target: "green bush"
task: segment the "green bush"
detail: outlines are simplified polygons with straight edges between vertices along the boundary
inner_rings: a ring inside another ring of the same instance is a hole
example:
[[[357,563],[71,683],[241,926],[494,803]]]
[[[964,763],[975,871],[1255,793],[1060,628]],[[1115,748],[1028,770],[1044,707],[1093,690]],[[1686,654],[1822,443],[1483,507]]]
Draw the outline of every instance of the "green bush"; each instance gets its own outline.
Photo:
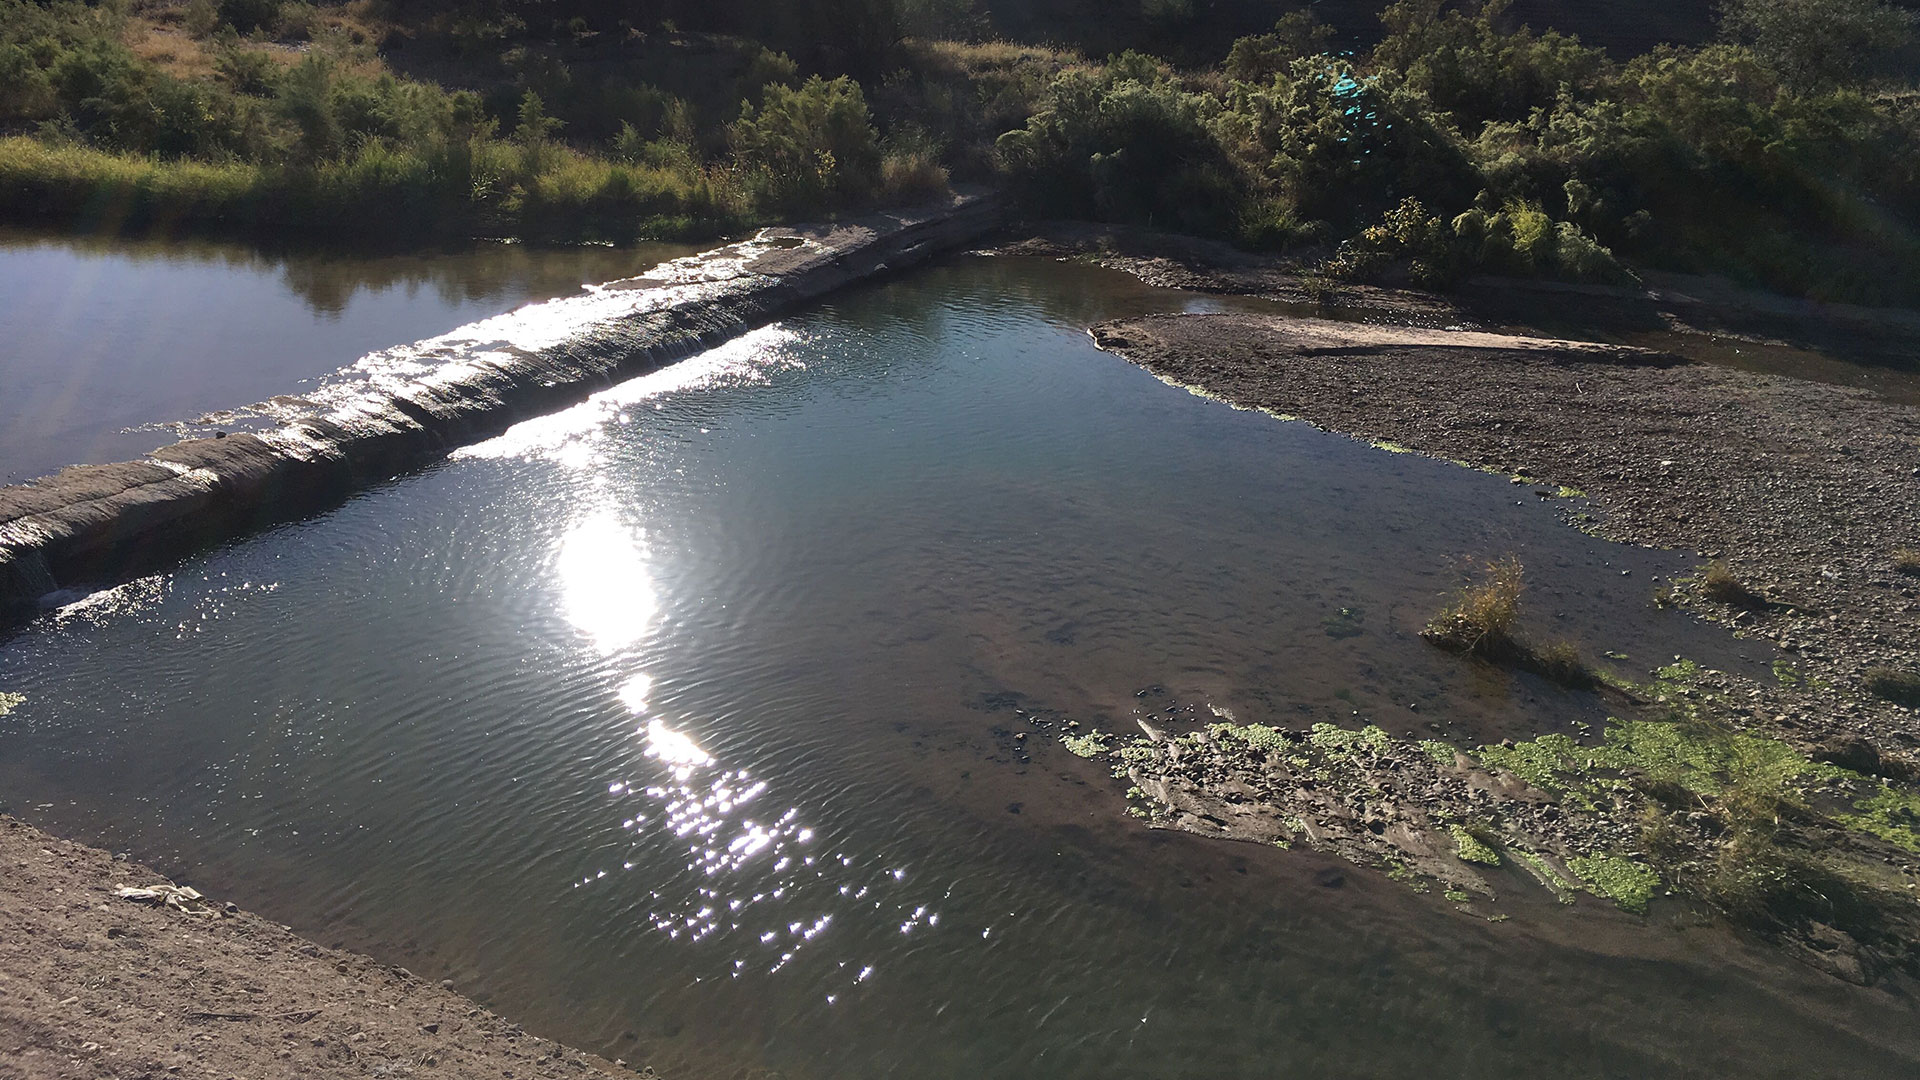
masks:
[[[1435,206],[1464,205],[1481,186],[1477,172],[1454,136],[1433,120],[1421,95],[1355,69],[1350,62],[1322,55],[1295,61],[1289,72],[1261,85],[1233,83],[1215,128],[1221,140],[1262,191],[1278,193],[1305,219],[1327,221],[1343,231],[1354,228],[1414,196]]]
[[[881,157],[878,138],[860,85],[845,76],[828,81],[815,75],[796,89],[775,83],[766,86],[761,104],[745,103],[740,119],[729,130],[736,160],[752,177],[751,183],[769,205],[785,208],[811,205],[848,203],[871,195],[879,188]]]
[[[1261,82],[1289,71],[1295,60],[1328,52],[1333,36],[1331,28],[1324,25],[1308,10],[1285,13],[1270,33],[1236,39],[1223,66],[1224,75],[1231,81]]]
[[[1790,86],[1801,92],[1853,85],[1883,77],[1894,71],[1902,51],[1913,43],[1915,15],[1910,11],[1875,0],[1726,0],[1722,30],[1726,37],[1749,46]]]
[[[231,26],[242,34],[275,29],[279,21],[282,7],[281,0],[218,0],[216,11],[219,23]]]
[[[1492,0],[1449,9],[1443,0],[1399,0],[1381,15],[1388,33],[1372,52],[1371,68],[1379,73],[1392,73],[1470,134],[1489,121],[1526,119],[1534,110],[1553,107],[1564,95],[1591,96],[1612,71],[1604,54],[1557,33],[1536,36],[1524,28],[1508,34],[1495,26],[1512,0]]]
[[[1097,71],[1070,70],[1054,78],[1025,127],[1000,136],[996,150],[1013,180],[1032,202],[1051,213],[1079,213],[1109,221],[1136,222],[1218,235],[1232,231],[1244,190],[1240,175],[1212,130],[1220,105],[1211,96],[1185,92],[1162,65],[1134,54],[1125,54]]]

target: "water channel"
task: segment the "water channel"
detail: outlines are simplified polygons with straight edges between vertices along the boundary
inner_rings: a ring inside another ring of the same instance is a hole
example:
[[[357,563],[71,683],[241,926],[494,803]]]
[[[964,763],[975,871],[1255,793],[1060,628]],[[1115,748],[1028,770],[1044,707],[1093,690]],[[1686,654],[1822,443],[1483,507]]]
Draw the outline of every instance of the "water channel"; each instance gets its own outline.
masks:
[[[1099,318],[1221,305],[1072,263],[967,256],[836,300],[357,496],[331,513],[243,540],[63,609],[0,641],[0,687],[27,700],[0,723],[0,798],[29,821],[142,857],[204,891],[462,988],[538,1032],[682,1077],[1387,1077],[1895,1076],[1920,1070],[1920,1032],[1905,998],[1836,982],[1666,903],[1642,919],[1589,900],[1570,911],[1512,879],[1513,919],[1493,924],[1328,857],[1152,831],[1122,815],[1121,784],[1053,742],[1064,719],[1119,730],[1164,691],[1264,723],[1373,722],[1467,744],[1603,722],[1600,699],[1463,663],[1420,642],[1416,629],[1474,564],[1512,552],[1529,567],[1528,624],[1637,674],[1680,653],[1720,667],[1766,664],[1742,643],[1647,602],[1658,582],[1698,560],[1600,542],[1565,524],[1569,504],[1469,470],[1237,410],[1169,386],[1092,346],[1083,328]]]

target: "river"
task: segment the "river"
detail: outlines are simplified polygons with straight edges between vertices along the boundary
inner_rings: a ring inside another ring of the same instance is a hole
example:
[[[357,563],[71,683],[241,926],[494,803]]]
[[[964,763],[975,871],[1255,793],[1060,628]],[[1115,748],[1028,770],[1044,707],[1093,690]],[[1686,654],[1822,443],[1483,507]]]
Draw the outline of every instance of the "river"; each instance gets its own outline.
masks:
[[[1384,1077],[1896,1076],[1920,1069],[1920,1039],[1905,999],[1836,982],[1665,901],[1643,919],[1589,899],[1568,910],[1517,875],[1499,880],[1515,915],[1495,924],[1325,856],[1153,831],[1123,815],[1123,786],[1054,741],[1066,723],[1122,730],[1163,699],[1200,700],[1247,723],[1377,722],[1396,734],[1437,732],[1463,745],[1603,722],[1605,702],[1434,651],[1416,632],[1473,565],[1512,552],[1529,570],[1527,625],[1638,674],[1681,653],[1719,667],[1764,666],[1742,643],[1648,602],[1659,581],[1698,560],[1598,541],[1564,523],[1577,501],[1195,397],[1094,348],[1083,327],[1101,318],[1225,305],[1072,263],[964,256],[843,297],[358,495],[332,512],[230,544],[39,619],[0,644],[0,687],[27,700],[0,723],[0,797],[34,823],[135,854],[205,891],[460,988],[539,1032],[680,1077]]]

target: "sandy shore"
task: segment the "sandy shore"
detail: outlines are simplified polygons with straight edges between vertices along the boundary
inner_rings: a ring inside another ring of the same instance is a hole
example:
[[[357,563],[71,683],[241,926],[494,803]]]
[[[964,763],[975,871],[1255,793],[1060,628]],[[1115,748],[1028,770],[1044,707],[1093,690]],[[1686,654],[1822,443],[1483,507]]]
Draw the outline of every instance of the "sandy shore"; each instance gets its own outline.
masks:
[[[633,1077],[634,1071],[526,1033],[452,990],[364,957],[317,945],[264,918],[206,899],[207,914],[121,899],[116,888],[165,883],[160,874],[97,849],[55,838],[10,817],[0,816],[0,1077],[72,1080],[100,1078],[453,1077],[560,1078]]]

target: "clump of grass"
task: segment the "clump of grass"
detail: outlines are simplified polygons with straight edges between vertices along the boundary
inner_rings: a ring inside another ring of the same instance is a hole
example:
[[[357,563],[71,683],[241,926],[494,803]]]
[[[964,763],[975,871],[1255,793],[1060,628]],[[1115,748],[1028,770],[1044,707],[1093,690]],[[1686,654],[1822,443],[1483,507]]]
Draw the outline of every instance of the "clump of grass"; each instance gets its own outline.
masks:
[[[1895,569],[1904,574],[1920,576],[1920,548],[1904,547],[1895,550],[1891,557]]]
[[[1767,606],[1766,598],[1748,586],[1721,560],[1713,560],[1698,577],[1698,584],[1701,594],[1712,600],[1732,606],[1746,608],[1759,608]]]
[[[1872,693],[1886,700],[1912,708],[1920,708],[1920,672],[1886,667],[1873,667],[1864,672],[1864,686]]]
[[[0,692],[0,718],[5,716],[20,705],[25,703],[26,698],[22,695],[4,692]]]
[[[1518,635],[1516,629],[1524,586],[1524,569],[1518,558],[1510,555],[1487,564],[1483,580],[1462,590],[1422,631],[1422,637],[1441,648],[1527,669],[1564,685],[1580,688],[1594,686],[1599,680],[1571,643],[1559,640],[1542,647],[1533,646]]]
[[[1533,652],[1537,672],[1564,685],[1580,686],[1590,684],[1593,680],[1592,671],[1582,657],[1577,647],[1565,640],[1557,640]]]
[[[1440,646],[1459,652],[1495,656],[1512,650],[1515,644],[1513,633],[1518,617],[1524,582],[1524,569],[1518,558],[1510,555],[1487,565],[1484,580],[1461,591],[1452,603],[1427,624],[1422,636]]]

